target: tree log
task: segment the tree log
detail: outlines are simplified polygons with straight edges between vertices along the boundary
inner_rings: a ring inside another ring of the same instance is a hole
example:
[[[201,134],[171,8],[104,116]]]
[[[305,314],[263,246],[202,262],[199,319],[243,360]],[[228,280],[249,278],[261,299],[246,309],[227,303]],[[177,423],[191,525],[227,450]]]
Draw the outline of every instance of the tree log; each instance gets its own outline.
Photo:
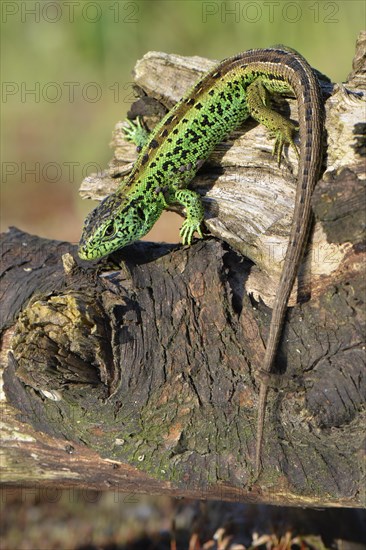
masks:
[[[217,149],[192,184],[202,195],[207,214],[206,227],[215,237],[197,241],[190,247],[138,242],[99,262],[83,262],[78,258],[75,246],[29,235],[14,228],[2,236],[2,322],[1,364],[3,371],[2,416],[3,483],[109,488],[121,491],[168,493],[183,496],[288,504],[359,507],[366,504],[363,486],[365,421],[364,264],[364,189],[365,123],[361,123],[362,96],[355,86],[362,86],[365,36],[360,35],[354,69],[345,88],[322,80],[327,112],[327,153],[325,171],[312,197],[315,220],[311,241],[291,304],[276,363],[284,381],[280,391],[269,394],[263,451],[264,468],[260,479],[253,482],[258,389],[254,375],[262,360],[276,287],[289,232],[294,198],[296,161],[291,152],[281,168],[272,161],[266,131],[250,122]],[[211,62],[150,53],[136,65],[135,78],[143,96],[131,111],[144,113],[148,126],[165,111]],[[119,122],[114,135],[115,156],[106,172],[86,178],[81,194],[100,198],[115,189],[121,175],[129,170],[136,152],[123,139]],[[277,104],[295,119],[294,101]]]

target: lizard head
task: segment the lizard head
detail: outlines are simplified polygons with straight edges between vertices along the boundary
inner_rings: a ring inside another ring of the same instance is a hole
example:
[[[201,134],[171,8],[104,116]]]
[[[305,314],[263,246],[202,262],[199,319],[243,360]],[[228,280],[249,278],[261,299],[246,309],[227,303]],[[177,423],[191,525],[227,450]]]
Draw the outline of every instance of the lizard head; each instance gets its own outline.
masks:
[[[79,245],[78,254],[81,259],[90,260],[98,259],[132,243],[142,237],[150,230],[157,219],[160,216],[161,210],[156,208],[150,209],[144,204],[143,199],[133,199],[118,192],[105,198],[86,218]]]

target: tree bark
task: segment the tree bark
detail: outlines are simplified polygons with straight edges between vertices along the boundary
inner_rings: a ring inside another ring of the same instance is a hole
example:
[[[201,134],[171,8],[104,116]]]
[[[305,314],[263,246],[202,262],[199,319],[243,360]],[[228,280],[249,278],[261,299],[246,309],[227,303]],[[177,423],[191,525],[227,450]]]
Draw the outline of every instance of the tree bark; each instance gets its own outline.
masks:
[[[85,263],[78,258],[75,246],[31,236],[13,228],[2,237],[2,362],[4,385],[2,397],[3,482],[101,488],[139,492],[161,492],[184,496],[306,505],[365,506],[363,478],[365,408],[364,279],[364,138],[365,124],[361,122],[362,100],[354,86],[361,86],[365,36],[359,36],[355,65],[346,88],[323,84],[327,110],[327,153],[325,171],[312,197],[315,220],[312,235],[277,356],[277,367],[284,381],[281,391],[269,393],[263,453],[264,469],[259,481],[253,482],[258,387],[254,375],[262,360],[276,287],[291,220],[296,180],[292,172],[297,163],[291,153],[279,169],[270,155],[266,131],[250,122],[217,149],[191,185],[201,192],[207,211],[206,226],[215,237],[200,240],[188,247],[137,242],[105,260]],[[135,80],[146,94],[132,110],[144,113],[149,126],[184,90],[211,62],[150,53],[136,65]],[[135,154],[131,145],[123,141],[119,123],[114,134],[115,156],[106,172],[86,178],[81,194],[100,198],[115,189],[119,175],[129,170]]]

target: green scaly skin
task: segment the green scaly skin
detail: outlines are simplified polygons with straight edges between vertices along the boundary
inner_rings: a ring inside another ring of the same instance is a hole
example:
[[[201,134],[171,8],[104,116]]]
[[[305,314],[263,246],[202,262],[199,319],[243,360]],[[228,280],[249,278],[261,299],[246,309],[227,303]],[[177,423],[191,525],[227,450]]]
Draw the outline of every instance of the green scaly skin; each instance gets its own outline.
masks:
[[[161,121],[149,136],[130,174],[120,184],[116,192],[104,199],[86,219],[79,247],[79,256],[86,260],[93,260],[104,256],[141,238],[150,230],[166,207],[178,203],[185,208],[186,218],[181,229],[182,244],[190,244],[195,231],[200,235],[204,212],[201,200],[197,193],[187,188],[191,180],[218,143],[224,139],[250,116],[270,130],[276,137],[274,152],[280,162],[284,144],[295,147],[293,141],[295,126],[268,106],[268,92],[294,93],[298,103],[300,144],[298,181],[291,233],[273,309],[265,356],[261,370],[255,470],[259,475],[261,464],[261,447],[263,436],[266,398],[272,366],[281,334],[288,300],[305,245],[311,210],[311,195],[321,167],[324,108],[317,78],[306,60],[296,51],[281,47],[275,49],[251,50],[226,59],[202,78],[173,108]]]
[[[263,124],[276,135],[278,152],[280,158],[283,143],[293,144],[292,137],[295,129],[294,125],[279,114],[266,107],[265,91],[288,93],[293,91],[287,82],[265,74],[257,76],[254,67],[248,66],[242,70],[235,67],[221,76],[216,76],[225,66],[226,61],[200,80],[188,93],[156,126],[143,147],[131,173],[120,184],[116,192],[105,199],[86,219],[78,255],[83,259],[92,260],[102,257],[143,237],[153,226],[165,208],[172,204],[180,204],[186,208],[186,218],[181,230],[182,244],[190,244],[195,230],[200,235],[204,212],[199,194],[187,188],[199,169],[218,143],[224,139],[250,116]],[[258,86],[262,95],[258,95]]]

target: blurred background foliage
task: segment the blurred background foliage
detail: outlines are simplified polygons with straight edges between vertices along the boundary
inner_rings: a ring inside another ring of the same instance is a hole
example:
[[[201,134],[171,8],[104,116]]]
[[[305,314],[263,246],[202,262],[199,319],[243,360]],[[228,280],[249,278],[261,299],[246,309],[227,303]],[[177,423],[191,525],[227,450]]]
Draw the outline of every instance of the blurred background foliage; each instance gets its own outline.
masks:
[[[326,1],[216,1],[182,0],[128,1],[102,0],[98,2],[78,1],[71,2],[3,1],[1,7],[2,124],[1,129],[2,185],[1,192],[1,230],[11,225],[49,238],[78,241],[84,216],[94,205],[89,201],[81,201],[78,195],[79,184],[85,175],[105,166],[112,155],[108,146],[115,123],[124,118],[133,98],[131,92],[131,72],[136,61],[151,49],[186,55],[200,55],[219,60],[243,50],[283,43],[300,51],[312,65],[326,74],[334,81],[343,81],[350,71],[356,37],[365,22],[365,4],[362,0]],[[167,215],[150,237],[162,240],[176,240],[177,221]]]

